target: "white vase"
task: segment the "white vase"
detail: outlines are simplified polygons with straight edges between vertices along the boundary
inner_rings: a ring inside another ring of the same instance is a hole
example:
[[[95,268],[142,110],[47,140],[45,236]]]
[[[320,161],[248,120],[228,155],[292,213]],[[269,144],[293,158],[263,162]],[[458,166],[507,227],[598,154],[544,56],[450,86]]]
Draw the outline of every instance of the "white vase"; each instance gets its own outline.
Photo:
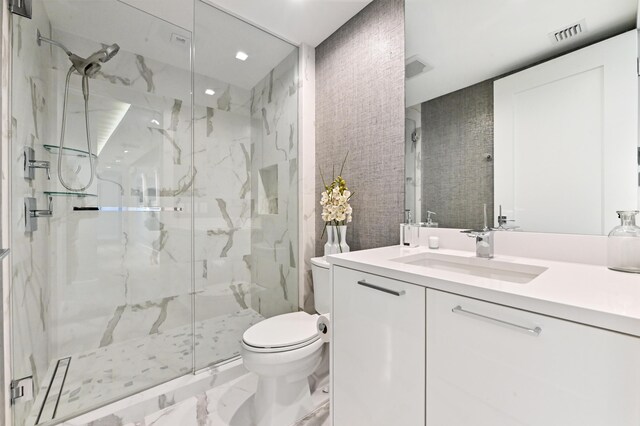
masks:
[[[338,249],[338,253],[346,253],[350,251],[350,247],[347,245],[346,240],[347,226],[345,225],[341,225],[343,226],[337,226],[337,236],[336,234]]]
[[[326,230],[327,240],[324,246],[324,254],[325,256],[333,254],[339,253],[339,248],[338,244],[337,231],[335,226],[327,225]]]

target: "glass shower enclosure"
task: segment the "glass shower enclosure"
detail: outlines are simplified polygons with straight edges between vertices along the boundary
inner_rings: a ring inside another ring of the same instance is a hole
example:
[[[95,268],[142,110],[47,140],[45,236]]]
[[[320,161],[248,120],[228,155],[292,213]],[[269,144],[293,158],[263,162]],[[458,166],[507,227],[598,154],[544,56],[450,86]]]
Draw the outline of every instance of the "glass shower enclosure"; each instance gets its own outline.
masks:
[[[261,319],[298,309],[298,168],[298,48],[198,0],[194,1],[193,27],[183,28],[120,0],[34,0],[32,20],[12,15],[11,185],[12,379],[33,380],[34,399],[17,398],[13,406],[14,425],[51,425],[175,378],[238,358],[242,333]],[[82,60],[116,42],[120,49],[107,60],[96,59],[97,70],[85,68],[90,61],[70,61],[69,52]],[[63,120],[66,124],[62,150],[61,137]],[[87,145],[86,121],[92,131]],[[66,85],[67,72],[75,66]]]

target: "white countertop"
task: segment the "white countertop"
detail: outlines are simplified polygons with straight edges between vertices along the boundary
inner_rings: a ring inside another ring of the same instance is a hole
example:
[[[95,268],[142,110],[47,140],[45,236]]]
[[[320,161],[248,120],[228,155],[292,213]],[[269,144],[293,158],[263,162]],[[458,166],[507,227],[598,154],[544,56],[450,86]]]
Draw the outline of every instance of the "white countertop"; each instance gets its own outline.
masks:
[[[524,284],[503,281],[397,262],[392,259],[424,252],[471,257],[475,257],[475,252],[446,249],[431,250],[426,247],[411,248],[400,245],[327,256],[329,264],[342,266],[427,287],[577,322],[640,337],[640,275],[613,271],[601,266],[501,255],[494,256],[496,260],[544,267],[548,269],[528,283]]]

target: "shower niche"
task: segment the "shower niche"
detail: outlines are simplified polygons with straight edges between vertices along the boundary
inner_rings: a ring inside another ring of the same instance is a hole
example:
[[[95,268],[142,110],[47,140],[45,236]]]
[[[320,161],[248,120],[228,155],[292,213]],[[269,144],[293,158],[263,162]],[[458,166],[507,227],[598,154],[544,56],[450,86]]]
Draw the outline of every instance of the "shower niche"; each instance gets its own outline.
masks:
[[[258,214],[264,215],[271,214],[278,214],[278,168],[276,164],[268,167],[262,168],[259,171],[258,208]]]

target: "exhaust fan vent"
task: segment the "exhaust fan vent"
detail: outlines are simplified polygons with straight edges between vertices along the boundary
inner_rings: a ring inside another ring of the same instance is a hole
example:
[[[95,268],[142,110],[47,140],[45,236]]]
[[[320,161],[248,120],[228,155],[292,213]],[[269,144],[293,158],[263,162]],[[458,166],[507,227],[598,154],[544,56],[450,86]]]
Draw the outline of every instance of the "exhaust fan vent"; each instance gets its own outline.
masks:
[[[429,71],[434,68],[428,64],[416,55],[415,55],[407,59],[405,67],[405,78],[408,79],[415,77],[421,74]]]
[[[586,22],[583,18],[583,20],[558,30],[549,34],[549,36],[554,43],[558,43],[573,39],[582,34],[587,32]]]

